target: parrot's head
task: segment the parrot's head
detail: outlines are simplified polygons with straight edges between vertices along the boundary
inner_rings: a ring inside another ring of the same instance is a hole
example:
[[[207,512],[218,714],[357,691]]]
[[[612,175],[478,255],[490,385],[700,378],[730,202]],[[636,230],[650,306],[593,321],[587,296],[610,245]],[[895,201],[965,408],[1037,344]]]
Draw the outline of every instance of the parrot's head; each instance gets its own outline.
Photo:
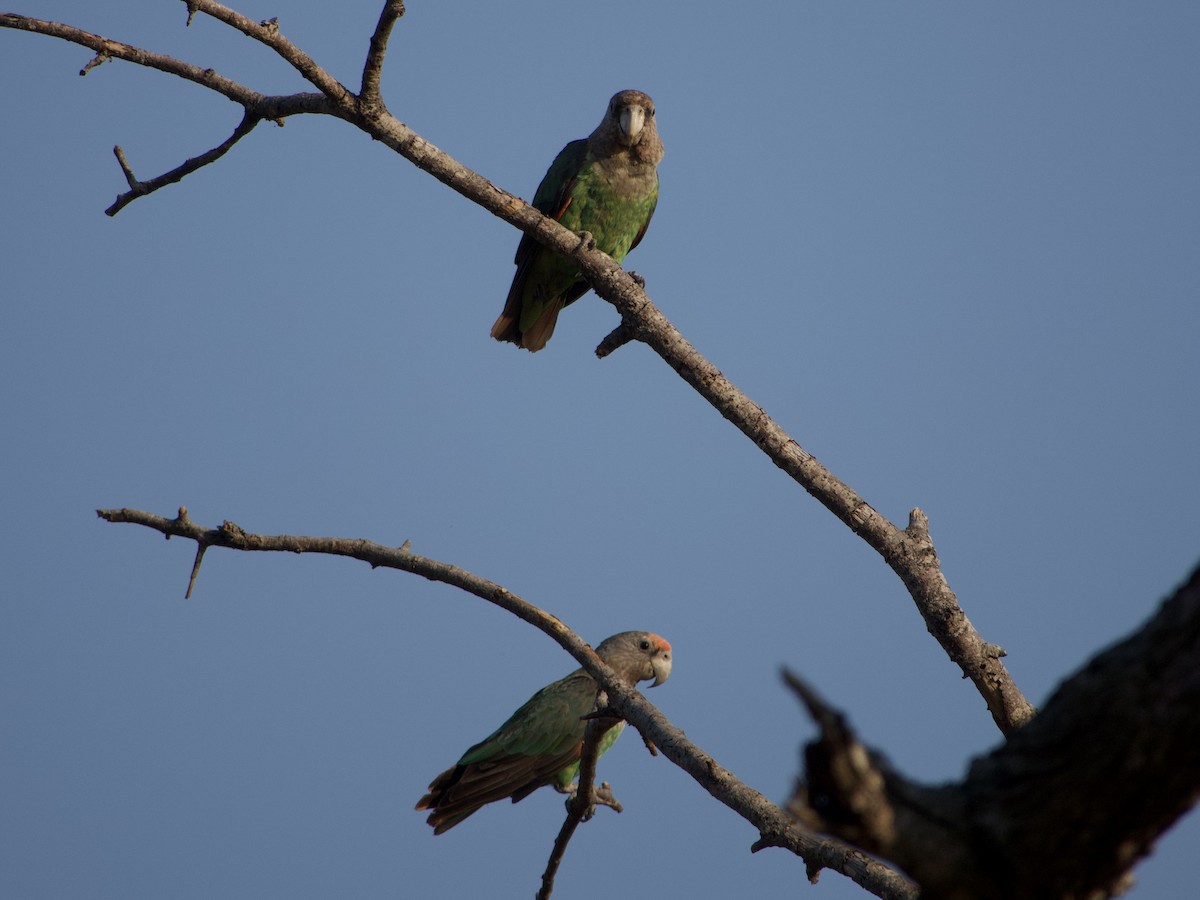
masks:
[[[657,634],[633,631],[621,633],[608,638],[596,648],[597,654],[625,680],[632,685],[638,682],[653,679],[652,687],[662,684],[670,677],[672,663],[672,649],[670,643]]]
[[[608,115],[616,126],[615,133],[620,142],[631,147],[641,142],[647,134],[655,133],[654,121],[655,109],[652,99],[643,92],[635,90],[624,90],[614,95],[609,104]]]

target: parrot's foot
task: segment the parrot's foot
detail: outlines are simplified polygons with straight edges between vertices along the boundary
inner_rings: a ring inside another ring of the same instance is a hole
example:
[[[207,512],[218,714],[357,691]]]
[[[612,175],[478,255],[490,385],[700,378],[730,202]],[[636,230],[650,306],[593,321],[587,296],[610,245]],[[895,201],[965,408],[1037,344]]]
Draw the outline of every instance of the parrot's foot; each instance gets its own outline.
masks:
[[[628,273],[631,278],[638,286],[644,290],[646,283],[645,279],[637,273],[633,271],[629,271]]]
[[[588,821],[594,816],[596,806],[605,806],[613,809],[619,813],[623,811],[623,805],[616,799],[608,782],[602,782],[598,785],[593,785],[592,795],[580,821]],[[554,786],[557,791],[568,795],[566,803],[568,811],[577,800],[578,784],[574,783],[566,787]]]
[[[580,241],[578,249],[594,250],[596,246],[596,242],[594,236],[588,231],[575,232]]]

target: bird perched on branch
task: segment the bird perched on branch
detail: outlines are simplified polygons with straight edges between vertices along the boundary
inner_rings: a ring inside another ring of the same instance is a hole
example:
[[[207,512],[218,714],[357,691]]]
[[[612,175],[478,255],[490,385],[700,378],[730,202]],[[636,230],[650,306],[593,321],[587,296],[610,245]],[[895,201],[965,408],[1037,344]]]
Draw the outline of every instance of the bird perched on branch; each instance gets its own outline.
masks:
[[[588,714],[592,713],[598,692],[596,681],[581,668],[539,690],[493,733],[467,750],[455,765],[435,778],[415,808],[430,811],[427,821],[440,835],[488,803],[511,797],[514,804],[542,786],[552,785],[561,792],[567,792],[578,771]],[[598,656],[610,666],[627,685],[635,686],[638,682],[653,679],[652,687],[667,681],[671,671],[671,644],[654,633],[631,631],[610,636],[595,649]],[[598,750],[602,755],[618,738],[626,723],[617,721],[600,739]]]
[[[655,108],[650,96],[635,90],[623,90],[612,97],[602,122],[588,138],[569,143],[560,152],[537,188],[532,205],[570,230],[590,233],[598,248],[619,263],[643,238],[657,203],[659,183],[656,167],[664,153],[655,122]],[[502,313],[490,331],[493,338],[514,343],[531,351],[540,350],[549,340],[561,309],[583,296],[591,287],[575,266],[527,235],[522,236],[515,256],[516,272]]]

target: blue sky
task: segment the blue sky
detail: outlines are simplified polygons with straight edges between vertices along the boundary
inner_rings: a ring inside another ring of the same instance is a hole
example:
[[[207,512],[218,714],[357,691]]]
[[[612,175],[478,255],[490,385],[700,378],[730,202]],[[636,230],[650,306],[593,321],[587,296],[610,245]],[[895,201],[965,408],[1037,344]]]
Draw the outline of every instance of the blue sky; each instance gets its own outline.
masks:
[[[13,898],[530,896],[563,813],[556,794],[490,808],[436,840],[412,806],[430,779],[572,661],[540,633],[473,598],[423,580],[342,560],[209,552],[193,600],[182,599],[194,548],[94,518],[95,507],[130,506],[258,531],[365,537],[459,564],[554,612],[592,642],[624,629],[654,629],[676,646],[673,680],[649,695],[689,736],[755,788],[783,799],[811,729],[777,677],[784,663],[807,677],[907,774],[933,782],[960,777],[969,759],[999,742],[983,703],[928,636],[903,587],[873,553],[777,470],[642,346],[598,362],[591,351],[618,318],[592,294],[566,311],[547,350],[532,356],[487,337],[509,285],[517,233],[341,122],[309,118],[260,128],[220,163],[107,219],[102,211],[125,186],[110,149],[121,143],[140,177],[152,177],[226,138],[240,117],[229,101],[159,73],[112,62],[79,79],[88,51],[38,36],[0,30],[0,247],[0,385],[4,598],[0,606],[0,868]],[[653,95],[666,148],[660,205],[645,241],[628,259],[668,318],[806,447],[894,522],[923,507],[952,587],[983,636],[1006,647],[1016,681],[1036,704],[1091,655],[1141,623],[1197,562],[1200,227],[1200,8],[1191,3],[1013,3],[545,3],[411,3],[393,38],[383,88],[392,112],[460,161],[526,198],[561,145],[592,130],[613,91],[633,86]],[[557,887],[563,897],[610,897],[613,883],[668,896],[865,896],[836,873],[807,888],[801,863],[779,850],[750,855],[753,830],[627,736],[602,763],[626,812],[602,812],[575,837]],[[306,88],[270,51],[206,19],[185,30],[180,2],[29,0],[20,9],[203,64],[267,93]],[[346,83],[355,84],[379,2],[277,2],[241,11],[268,18]],[[1139,869],[1135,900],[1177,897],[1194,883],[1198,818],[1189,816]]]

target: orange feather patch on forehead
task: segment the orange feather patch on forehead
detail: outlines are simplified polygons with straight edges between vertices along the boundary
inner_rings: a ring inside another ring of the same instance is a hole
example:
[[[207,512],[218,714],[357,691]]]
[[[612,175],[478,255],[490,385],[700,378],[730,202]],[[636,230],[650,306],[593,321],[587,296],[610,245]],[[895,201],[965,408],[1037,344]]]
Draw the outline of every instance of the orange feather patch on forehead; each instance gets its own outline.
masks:
[[[664,638],[656,634],[651,633],[649,637],[661,651],[670,651],[672,648],[670,643]]]

